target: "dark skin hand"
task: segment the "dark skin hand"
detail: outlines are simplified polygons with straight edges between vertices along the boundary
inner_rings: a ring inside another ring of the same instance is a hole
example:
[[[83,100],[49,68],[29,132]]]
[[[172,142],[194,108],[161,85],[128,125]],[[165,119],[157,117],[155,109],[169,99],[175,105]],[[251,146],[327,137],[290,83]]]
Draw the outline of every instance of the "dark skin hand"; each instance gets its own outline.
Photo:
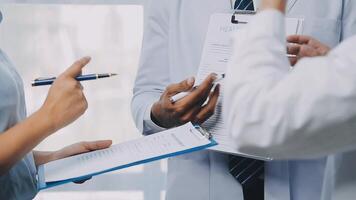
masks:
[[[296,55],[298,57],[294,58],[289,59],[292,66],[294,66],[301,58],[308,57],[324,56],[330,51],[330,47],[309,36],[296,35],[292,35],[286,38],[288,43],[287,50],[288,54]]]
[[[217,104],[220,91],[220,85],[217,85],[213,91],[211,92],[213,85],[214,80],[216,80],[216,74],[210,74],[197,88],[193,89],[194,85],[194,79],[192,78],[186,80],[176,84],[169,85],[166,90],[162,95],[159,101],[154,104],[151,110],[151,116],[153,121],[158,125],[164,128],[170,128],[182,125],[188,122],[191,122],[197,124],[202,124],[211,117],[214,113],[216,105]],[[186,92],[191,91],[189,95],[178,101],[174,103],[171,102],[170,98],[175,95],[181,92]],[[208,103],[204,104],[208,98]]]

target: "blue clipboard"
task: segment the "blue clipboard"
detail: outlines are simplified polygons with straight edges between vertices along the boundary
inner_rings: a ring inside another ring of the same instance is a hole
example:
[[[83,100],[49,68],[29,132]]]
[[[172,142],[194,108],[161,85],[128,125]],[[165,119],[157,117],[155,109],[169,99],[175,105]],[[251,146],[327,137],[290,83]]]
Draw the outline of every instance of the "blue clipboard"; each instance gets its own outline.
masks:
[[[61,181],[51,182],[46,182],[45,180],[44,169],[45,171],[44,165],[39,166],[38,171],[38,182],[37,186],[38,190],[42,190],[73,182],[78,182],[89,179],[96,176],[110,172],[127,168],[134,166],[143,164],[168,158],[177,156],[194,152],[202,150],[218,145],[218,144],[213,138],[212,140],[211,134],[199,126],[195,125],[193,126],[202,134],[207,137],[210,141],[210,143],[206,145],[200,146],[168,154],[162,155],[156,157],[145,159],[127,164],[102,171],[90,174],[84,175],[86,176],[81,176],[74,178]]]

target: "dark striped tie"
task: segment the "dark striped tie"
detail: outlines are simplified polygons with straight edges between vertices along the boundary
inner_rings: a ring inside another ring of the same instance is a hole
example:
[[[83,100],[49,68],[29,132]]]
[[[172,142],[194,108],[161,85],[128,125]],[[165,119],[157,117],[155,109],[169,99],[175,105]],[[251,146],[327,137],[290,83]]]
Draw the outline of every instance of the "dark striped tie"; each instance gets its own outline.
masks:
[[[234,5],[234,9],[237,10],[245,10],[254,11],[254,5],[253,0],[236,0]]]
[[[229,159],[229,166],[230,172],[242,186],[244,194],[244,200],[251,200],[249,199],[255,200],[264,199],[263,189],[264,185],[263,181],[264,169],[264,162],[258,160],[240,157],[231,155]],[[234,10],[245,10],[254,11],[254,7],[253,0],[236,0],[234,6]]]
[[[263,178],[264,174],[264,162],[259,160],[252,159],[236,156],[230,155],[229,160],[229,168],[230,172],[242,186],[244,197],[245,200],[264,200],[264,182]]]

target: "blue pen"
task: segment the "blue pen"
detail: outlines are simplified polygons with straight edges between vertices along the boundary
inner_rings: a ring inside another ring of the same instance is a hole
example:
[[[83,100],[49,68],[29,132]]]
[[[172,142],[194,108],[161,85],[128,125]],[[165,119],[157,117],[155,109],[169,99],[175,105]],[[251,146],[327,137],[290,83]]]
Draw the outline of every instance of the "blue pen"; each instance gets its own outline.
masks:
[[[118,75],[114,73],[107,73],[105,74],[95,74],[81,75],[77,77],[76,78],[77,81],[83,81],[94,80],[104,78],[112,77]],[[57,77],[52,77],[54,78],[38,78],[32,81],[32,85],[33,87],[38,86],[52,85],[56,78]]]

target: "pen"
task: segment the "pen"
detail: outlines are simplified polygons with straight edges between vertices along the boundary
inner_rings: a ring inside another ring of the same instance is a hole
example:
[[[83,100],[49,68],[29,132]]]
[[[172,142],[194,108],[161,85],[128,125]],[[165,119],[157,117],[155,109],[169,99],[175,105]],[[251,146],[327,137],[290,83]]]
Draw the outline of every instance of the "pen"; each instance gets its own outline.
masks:
[[[297,55],[289,54],[287,54],[287,57],[290,58],[297,58]]]
[[[95,74],[81,75],[76,77],[76,80],[79,81],[83,81],[94,80],[104,78],[112,77],[118,75],[114,73],[106,73],[104,74]],[[50,85],[55,81],[56,77],[52,77],[54,78],[38,78],[32,81],[32,84],[30,84],[34,87],[37,86],[41,86]]]
[[[174,103],[182,99],[187,96],[190,92],[182,92],[180,93],[179,93],[171,97],[170,100],[173,104]],[[225,78],[225,74],[220,74],[222,75],[218,75],[216,80],[213,83],[214,85],[219,82]],[[196,89],[197,87],[196,85],[192,90]]]

